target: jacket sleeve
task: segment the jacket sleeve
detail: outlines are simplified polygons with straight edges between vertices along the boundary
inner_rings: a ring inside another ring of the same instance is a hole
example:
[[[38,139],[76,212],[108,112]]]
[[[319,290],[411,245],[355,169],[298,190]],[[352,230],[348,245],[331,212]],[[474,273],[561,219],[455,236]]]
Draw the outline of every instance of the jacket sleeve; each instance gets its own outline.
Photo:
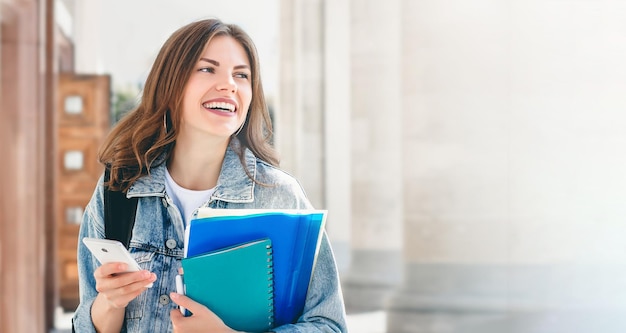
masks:
[[[86,207],[83,216],[79,232],[77,252],[77,261],[79,280],[79,294],[80,302],[75,312],[72,320],[75,331],[82,333],[95,333],[96,331],[91,318],[91,306],[98,293],[95,287],[95,280],[93,273],[98,266],[98,262],[91,254],[82,241],[83,237],[104,238],[103,207],[103,195],[102,178],[101,178],[90,201]]]
[[[313,272],[313,276],[309,286],[304,310],[302,315],[295,324],[285,325],[273,329],[273,331],[278,333],[287,332],[299,333],[340,332],[347,332],[345,308],[337,269],[333,253],[325,232],[321,243],[316,265]]]

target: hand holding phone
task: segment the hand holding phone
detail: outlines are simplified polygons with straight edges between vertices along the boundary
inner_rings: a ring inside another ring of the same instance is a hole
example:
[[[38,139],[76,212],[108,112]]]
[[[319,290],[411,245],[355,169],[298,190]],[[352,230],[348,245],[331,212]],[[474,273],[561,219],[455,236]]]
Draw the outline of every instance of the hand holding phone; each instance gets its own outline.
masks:
[[[113,240],[86,237],[82,240],[85,245],[101,264],[113,262],[122,262],[128,265],[126,272],[131,272],[140,271],[141,269],[139,265],[132,257],[128,251],[121,242]],[[153,286],[153,282],[146,286],[149,288]]]

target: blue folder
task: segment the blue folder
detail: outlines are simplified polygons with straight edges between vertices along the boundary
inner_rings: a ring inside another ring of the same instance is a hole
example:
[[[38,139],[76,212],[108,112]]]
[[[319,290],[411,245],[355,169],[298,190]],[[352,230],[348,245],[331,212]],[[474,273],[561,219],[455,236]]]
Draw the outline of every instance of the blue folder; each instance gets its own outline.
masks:
[[[274,277],[274,305],[275,327],[296,322],[303,311],[306,295],[322,237],[327,211],[323,210],[247,210],[248,215],[241,215],[235,210],[230,210],[235,215],[227,215],[195,218],[191,221],[186,232],[186,258],[234,245],[263,238],[270,238],[273,245]],[[219,210],[221,214],[228,214],[228,210]]]

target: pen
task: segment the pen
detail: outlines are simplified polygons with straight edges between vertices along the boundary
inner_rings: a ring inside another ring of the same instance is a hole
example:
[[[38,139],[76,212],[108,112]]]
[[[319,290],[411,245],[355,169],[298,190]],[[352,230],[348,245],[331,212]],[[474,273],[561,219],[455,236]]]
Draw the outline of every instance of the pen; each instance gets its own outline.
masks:
[[[176,291],[178,294],[185,295],[185,293],[183,281],[183,276],[179,274],[175,276],[176,287]],[[189,312],[184,307],[180,306],[179,307],[180,313],[184,316],[188,316]]]

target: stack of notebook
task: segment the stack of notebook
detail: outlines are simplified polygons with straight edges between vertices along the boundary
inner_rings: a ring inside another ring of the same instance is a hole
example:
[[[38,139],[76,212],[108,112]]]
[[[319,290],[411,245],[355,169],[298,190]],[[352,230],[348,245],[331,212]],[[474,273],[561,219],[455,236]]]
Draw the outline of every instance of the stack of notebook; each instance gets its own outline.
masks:
[[[302,313],[307,291],[317,256],[326,218],[326,210],[231,210],[202,208],[198,213],[198,217],[187,226],[185,240],[185,257],[182,262],[186,295],[209,308],[233,329],[249,332],[265,332],[273,327],[295,322]]]

